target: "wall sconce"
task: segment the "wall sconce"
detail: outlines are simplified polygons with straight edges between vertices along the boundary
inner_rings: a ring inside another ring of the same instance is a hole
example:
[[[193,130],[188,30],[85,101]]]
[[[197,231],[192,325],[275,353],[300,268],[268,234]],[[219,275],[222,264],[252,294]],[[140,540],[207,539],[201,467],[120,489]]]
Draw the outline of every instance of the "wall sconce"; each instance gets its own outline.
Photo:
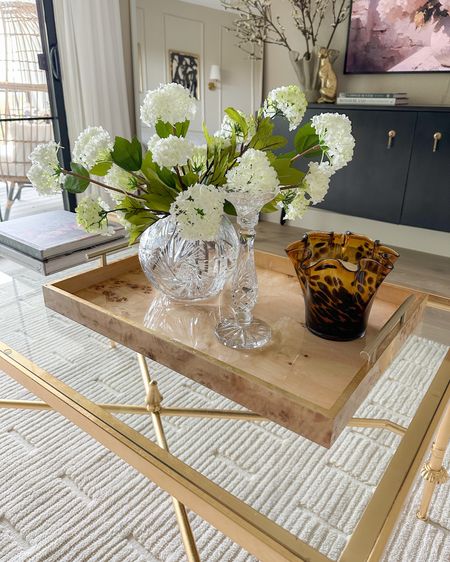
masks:
[[[208,89],[211,90],[216,90],[221,80],[221,73],[219,65],[211,65],[208,85]]]

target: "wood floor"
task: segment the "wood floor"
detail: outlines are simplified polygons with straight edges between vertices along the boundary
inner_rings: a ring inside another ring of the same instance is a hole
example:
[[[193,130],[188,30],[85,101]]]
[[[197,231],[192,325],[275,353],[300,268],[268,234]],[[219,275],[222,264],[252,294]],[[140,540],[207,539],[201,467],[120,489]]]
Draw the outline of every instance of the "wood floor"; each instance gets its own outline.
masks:
[[[450,258],[424,253],[402,248],[394,248],[401,254],[388,278],[390,282],[436,294],[450,298]],[[300,228],[268,222],[259,222],[256,240],[256,247],[261,250],[283,255],[284,249],[289,243],[300,239],[307,230]]]

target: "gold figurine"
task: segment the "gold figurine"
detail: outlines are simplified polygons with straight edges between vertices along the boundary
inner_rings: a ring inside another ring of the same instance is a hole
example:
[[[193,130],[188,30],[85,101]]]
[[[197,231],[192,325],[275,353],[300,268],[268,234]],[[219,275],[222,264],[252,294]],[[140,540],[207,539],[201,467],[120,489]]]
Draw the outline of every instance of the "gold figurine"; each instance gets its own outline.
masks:
[[[336,101],[337,89],[337,77],[332,66],[332,62],[330,59],[330,52],[327,48],[321,47],[319,51],[319,56],[320,64],[319,68],[320,90],[320,96],[317,103],[333,103]]]

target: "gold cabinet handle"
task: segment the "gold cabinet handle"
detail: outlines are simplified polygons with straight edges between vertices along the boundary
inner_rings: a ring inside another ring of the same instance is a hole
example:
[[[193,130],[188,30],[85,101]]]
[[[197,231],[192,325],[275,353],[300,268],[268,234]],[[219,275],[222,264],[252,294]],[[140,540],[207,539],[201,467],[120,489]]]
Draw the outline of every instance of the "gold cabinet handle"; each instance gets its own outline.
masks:
[[[440,132],[435,132],[433,136],[434,141],[433,142],[433,147],[432,151],[435,152],[437,151],[439,141],[442,139],[442,133]]]
[[[390,149],[392,145],[393,140],[396,136],[396,131],[394,130],[390,130],[388,133],[388,138],[387,149]]]

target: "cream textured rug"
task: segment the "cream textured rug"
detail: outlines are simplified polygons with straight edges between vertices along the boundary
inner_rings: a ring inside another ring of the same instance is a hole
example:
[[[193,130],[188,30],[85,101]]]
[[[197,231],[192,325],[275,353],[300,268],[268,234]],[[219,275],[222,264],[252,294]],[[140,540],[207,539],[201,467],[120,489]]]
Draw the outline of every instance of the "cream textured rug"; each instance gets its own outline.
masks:
[[[168,496],[56,413],[0,410],[0,560],[7,562],[69,561],[128,562],[177,562],[185,559]],[[400,439],[387,431],[372,429],[347,429],[329,451],[271,423],[252,424],[238,421],[173,419],[164,421],[171,449],[177,456],[331,558],[337,559],[369,500]],[[45,308],[41,294],[41,276],[0,258],[0,338],[19,351],[91,399],[106,402],[117,401],[143,403],[142,385],[134,353],[120,346],[112,351],[104,338]],[[358,416],[386,417],[401,424],[407,424],[444,356],[447,347],[413,336],[359,411]],[[419,479],[392,539],[384,562],[448,562],[450,558],[450,486],[441,486],[435,496],[429,525],[414,517],[421,483]],[[167,405],[225,408],[229,401],[158,364],[150,364],[154,375],[158,380]],[[255,559],[194,514],[190,515],[203,562],[247,562]],[[0,395],[4,398],[34,398],[0,372]],[[138,416],[120,416],[129,424],[152,438],[149,420]]]

